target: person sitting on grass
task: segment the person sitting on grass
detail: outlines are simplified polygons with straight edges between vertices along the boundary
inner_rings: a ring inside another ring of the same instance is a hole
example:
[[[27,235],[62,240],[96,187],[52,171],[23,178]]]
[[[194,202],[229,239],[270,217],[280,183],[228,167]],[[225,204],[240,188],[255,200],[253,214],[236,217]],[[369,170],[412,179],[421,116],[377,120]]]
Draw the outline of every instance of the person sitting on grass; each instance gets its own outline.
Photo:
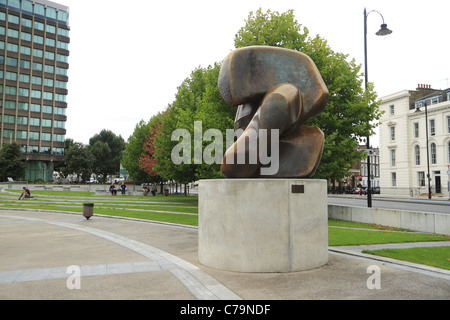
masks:
[[[31,195],[30,190],[28,188],[24,187],[23,188],[24,191],[21,194],[18,200],[21,200],[27,198],[34,198]]]

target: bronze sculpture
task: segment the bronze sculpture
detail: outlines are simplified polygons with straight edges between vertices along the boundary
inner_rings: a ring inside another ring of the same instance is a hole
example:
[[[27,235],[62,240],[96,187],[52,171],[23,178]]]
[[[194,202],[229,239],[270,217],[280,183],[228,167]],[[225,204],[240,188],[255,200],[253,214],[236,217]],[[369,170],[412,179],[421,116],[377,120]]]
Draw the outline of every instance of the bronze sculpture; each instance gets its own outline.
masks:
[[[238,106],[235,121],[235,130],[244,129],[243,133],[231,147],[226,151],[221,167],[222,174],[228,178],[255,178],[262,177],[260,168],[264,166],[259,159],[253,163],[249,161],[241,162],[229,161],[244,156],[248,161],[250,153],[258,146],[247,142],[253,132],[260,132],[263,128],[270,134],[271,130],[276,130],[279,135],[278,156],[279,162],[276,173],[271,175],[272,178],[308,178],[314,174],[320,162],[324,144],[324,134],[319,128],[305,125],[306,121],[319,114],[324,110],[328,101],[328,90],[314,62],[306,55],[297,51],[277,47],[261,46],[251,46],[232,51],[225,59],[221,68],[218,83],[220,93],[226,102],[231,106]],[[270,153],[270,146],[267,141],[267,148]]]

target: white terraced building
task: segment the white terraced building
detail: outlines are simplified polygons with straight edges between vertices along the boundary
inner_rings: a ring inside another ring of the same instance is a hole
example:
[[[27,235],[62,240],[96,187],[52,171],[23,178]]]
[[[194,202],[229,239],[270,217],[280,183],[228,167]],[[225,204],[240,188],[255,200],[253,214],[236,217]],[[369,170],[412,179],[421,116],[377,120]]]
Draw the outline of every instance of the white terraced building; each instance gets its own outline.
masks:
[[[385,112],[380,120],[380,183],[381,195],[415,196],[422,195],[428,195],[430,185],[431,193],[433,198],[440,198],[449,199],[450,184],[449,180],[450,170],[450,89],[442,90],[433,89],[428,85],[419,85],[416,90],[405,90],[383,97],[380,108]],[[429,184],[427,180],[428,171],[430,179]]]

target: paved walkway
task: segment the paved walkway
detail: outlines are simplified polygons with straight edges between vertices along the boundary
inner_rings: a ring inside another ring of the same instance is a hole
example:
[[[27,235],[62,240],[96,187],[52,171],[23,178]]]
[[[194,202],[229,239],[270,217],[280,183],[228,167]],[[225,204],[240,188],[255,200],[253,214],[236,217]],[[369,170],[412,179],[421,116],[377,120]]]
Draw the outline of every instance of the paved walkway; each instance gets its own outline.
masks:
[[[131,219],[110,218],[95,215],[89,221],[79,214],[19,210],[0,210],[0,299],[71,299],[141,299],[164,300],[245,300],[360,299],[450,299],[450,271],[361,254],[362,247],[330,247],[328,263],[320,268],[300,272],[286,273],[241,273],[213,269],[200,264],[197,257],[197,229],[193,227],[182,227],[168,224],[147,222]],[[379,270],[379,288],[369,288],[375,271]]]

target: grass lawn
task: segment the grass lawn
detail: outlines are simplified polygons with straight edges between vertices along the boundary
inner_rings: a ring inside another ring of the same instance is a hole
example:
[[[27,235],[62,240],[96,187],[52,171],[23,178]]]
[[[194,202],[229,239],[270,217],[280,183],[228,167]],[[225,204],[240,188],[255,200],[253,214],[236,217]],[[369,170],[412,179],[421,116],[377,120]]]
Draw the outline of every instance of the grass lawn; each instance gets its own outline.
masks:
[[[371,230],[363,230],[345,229],[329,227],[329,246],[336,246],[362,245],[373,244],[397,243],[416,242],[441,241],[450,241],[450,236],[431,234],[412,232],[395,232]]]
[[[398,249],[365,250],[363,252],[365,253],[406,261],[435,267],[450,270],[450,247],[422,247],[418,248]]]

